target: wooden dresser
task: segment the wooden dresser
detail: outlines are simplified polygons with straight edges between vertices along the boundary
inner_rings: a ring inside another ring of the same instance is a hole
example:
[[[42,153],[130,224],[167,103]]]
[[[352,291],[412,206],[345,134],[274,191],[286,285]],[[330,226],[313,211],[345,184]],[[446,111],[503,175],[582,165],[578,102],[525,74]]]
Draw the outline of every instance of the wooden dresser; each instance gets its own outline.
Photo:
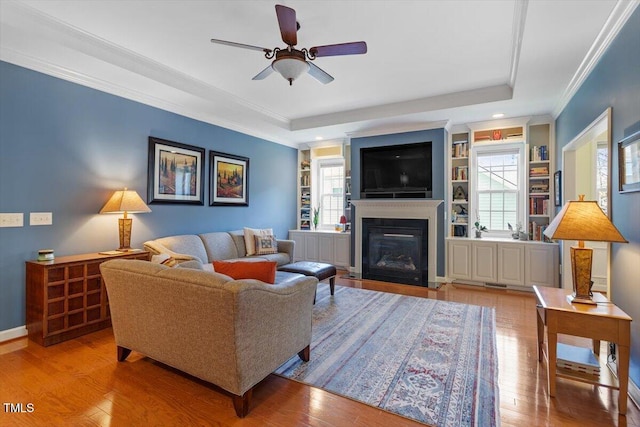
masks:
[[[149,260],[150,254],[146,251],[139,251],[110,255],[95,253],[59,257],[50,261],[26,261],[26,323],[29,338],[44,346],[57,343],[108,327],[111,323],[107,295],[98,266],[103,262],[114,258]]]

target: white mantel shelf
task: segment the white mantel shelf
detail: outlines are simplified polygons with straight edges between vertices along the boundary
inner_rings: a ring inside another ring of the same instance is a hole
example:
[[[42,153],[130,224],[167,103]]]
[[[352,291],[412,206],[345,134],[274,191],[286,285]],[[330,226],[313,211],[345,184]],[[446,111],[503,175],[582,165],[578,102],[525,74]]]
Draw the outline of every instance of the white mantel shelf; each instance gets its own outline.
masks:
[[[428,220],[428,281],[435,282],[437,265],[437,232],[438,218],[437,207],[445,201],[441,200],[408,199],[363,199],[350,201],[356,206],[354,227],[355,235],[355,251],[354,264],[356,277],[361,277],[362,273],[362,218],[422,219]]]

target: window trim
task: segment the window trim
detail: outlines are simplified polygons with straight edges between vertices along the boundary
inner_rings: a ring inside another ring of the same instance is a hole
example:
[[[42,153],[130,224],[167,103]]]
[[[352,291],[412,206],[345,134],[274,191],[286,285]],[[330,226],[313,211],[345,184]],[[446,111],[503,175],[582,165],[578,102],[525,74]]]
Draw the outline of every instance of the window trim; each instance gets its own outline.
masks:
[[[517,208],[516,214],[517,222],[521,223],[525,232],[528,226],[526,210],[528,197],[527,182],[528,169],[526,159],[526,144],[523,142],[515,142],[513,143],[487,144],[472,145],[471,150],[471,168],[470,172],[471,178],[470,190],[471,196],[470,201],[469,220],[469,235],[471,235],[471,231],[476,220],[479,203],[478,178],[478,156],[490,153],[500,154],[506,152],[518,151],[518,165],[519,169],[518,178],[518,185]],[[491,233],[491,237],[505,238],[511,238],[511,232],[507,230],[503,231],[489,230]],[[514,228],[517,224],[513,224]]]
[[[345,167],[345,161],[343,157],[325,157],[317,159],[313,164],[313,168],[312,172],[313,176],[312,199],[312,208],[319,207],[321,208],[321,216],[322,214],[322,208],[320,205],[322,195],[321,188],[322,184],[321,175],[321,169],[324,167],[332,167],[339,166],[343,168],[342,178],[343,182],[341,197],[341,199],[344,203],[344,194],[345,190],[344,185],[345,176],[346,172]],[[326,231],[335,229],[335,224],[322,224],[321,221],[318,225],[318,230]],[[313,210],[310,214],[313,215]],[[344,205],[342,210],[344,211]]]

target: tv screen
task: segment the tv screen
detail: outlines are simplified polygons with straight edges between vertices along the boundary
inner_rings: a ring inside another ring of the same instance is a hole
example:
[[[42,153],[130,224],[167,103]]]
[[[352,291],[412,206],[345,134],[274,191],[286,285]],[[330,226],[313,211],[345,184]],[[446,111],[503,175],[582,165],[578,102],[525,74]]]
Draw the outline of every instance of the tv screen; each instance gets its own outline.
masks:
[[[423,192],[432,191],[432,142],[425,142],[409,144],[378,147],[362,148],[360,152],[361,182],[361,193],[370,193],[391,192],[396,193]]]

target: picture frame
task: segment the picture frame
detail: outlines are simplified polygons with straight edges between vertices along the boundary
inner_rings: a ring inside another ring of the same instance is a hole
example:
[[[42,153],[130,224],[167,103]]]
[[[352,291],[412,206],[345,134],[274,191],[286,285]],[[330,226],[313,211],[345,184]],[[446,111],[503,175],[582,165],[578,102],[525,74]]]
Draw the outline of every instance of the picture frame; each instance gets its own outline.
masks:
[[[619,141],[618,145],[619,175],[619,193],[627,193],[640,191],[640,131],[638,131]]]
[[[558,207],[562,205],[562,201],[561,176],[561,171],[559,170],[554,173],[554,204],[557,208]]]
[[[199,147],[149,136],[148,161],[148,204],[183,204],[204,205],[204,188],[203,181],[205,157],[205,149]]]
[[[210,151],[209,180],[209,206],[249,206],[249,158],[215,151]]]

